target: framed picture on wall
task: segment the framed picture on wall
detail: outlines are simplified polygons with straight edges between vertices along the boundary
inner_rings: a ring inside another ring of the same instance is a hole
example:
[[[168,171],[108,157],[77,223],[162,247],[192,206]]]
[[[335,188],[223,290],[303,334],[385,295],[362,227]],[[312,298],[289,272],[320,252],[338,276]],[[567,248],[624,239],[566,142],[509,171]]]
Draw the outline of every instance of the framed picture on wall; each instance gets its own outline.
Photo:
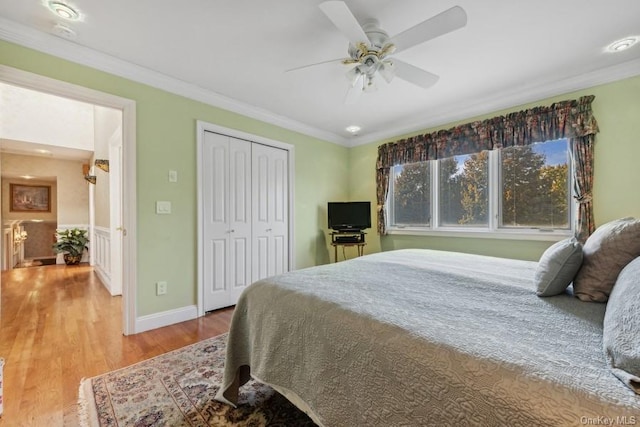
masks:
[[[45,185],[34,185],[10,184],[10,212],[51,212],[51,200],[50,196],[51,190],[51,186]]]

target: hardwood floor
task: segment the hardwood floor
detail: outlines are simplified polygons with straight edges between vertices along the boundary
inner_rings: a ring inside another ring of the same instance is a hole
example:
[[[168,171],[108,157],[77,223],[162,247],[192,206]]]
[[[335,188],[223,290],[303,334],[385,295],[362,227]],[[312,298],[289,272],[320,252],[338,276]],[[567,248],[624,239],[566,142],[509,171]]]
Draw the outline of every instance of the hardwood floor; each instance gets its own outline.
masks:
[[[4,412],[0,420],[0,426],[77,426],[77,402],[80,380],[120,368],[228,331],[233,308],[223,309],[198,319],[130,336],[122,336],[121,297],[111,297],[88,265],[73,266],[48,266],[14,269],[2,273],[0,317],[0,357],[5,358],[4,377]]]

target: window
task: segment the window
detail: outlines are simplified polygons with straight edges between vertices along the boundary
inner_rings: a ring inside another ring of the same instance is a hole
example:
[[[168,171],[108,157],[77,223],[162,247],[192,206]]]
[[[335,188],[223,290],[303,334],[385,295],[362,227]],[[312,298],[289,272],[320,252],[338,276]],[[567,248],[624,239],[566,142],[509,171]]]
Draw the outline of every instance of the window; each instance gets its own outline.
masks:
[[[486,227],[488,219],[488,157],[489,153],[485,151],[477,154],[456,156],[438,161],[439,181],[438,189],[440,218],[439,225],[452,227],[461,226],[469,226],[473,227],[482,226]]]
[[[431,200],[431,173],[430,162],[417,163],[395,166],[392,170],[392,175],[391,186],[393,189],[391,198],[391,216],[395,224],[399,226],[429,226],[430,222]]]
[[[501,202],[500,226],[506,228],[533,228],[570,229],[569,208],[570,204],[568,147],[567,140],[559,140],[545,143],[505,149],[500,152]]]
[[[389,230],[404,229],[435,231],[488,231],[500,233],[529,232],[569,232],[571,228],[571,176],[568,141],[564,139],[525,146],[458,156],[432,161],[392,167],[387,207]]]

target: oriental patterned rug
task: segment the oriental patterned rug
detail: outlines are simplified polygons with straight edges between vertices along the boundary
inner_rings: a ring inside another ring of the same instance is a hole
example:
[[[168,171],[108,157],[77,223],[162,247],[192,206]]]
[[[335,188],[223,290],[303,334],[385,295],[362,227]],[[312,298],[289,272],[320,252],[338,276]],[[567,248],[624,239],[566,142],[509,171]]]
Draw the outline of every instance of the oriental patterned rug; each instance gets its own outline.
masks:
[[[79,412],[80,424],[84,426],[172,426],[230,426],[239,427],[280,426],[316,426],[307,416],[269,386],[251,380],[242,389],[237,409],[214,400],[222,379],[227,335],[225,334],[156,357],[122,369],[84,380],[80,386]]]

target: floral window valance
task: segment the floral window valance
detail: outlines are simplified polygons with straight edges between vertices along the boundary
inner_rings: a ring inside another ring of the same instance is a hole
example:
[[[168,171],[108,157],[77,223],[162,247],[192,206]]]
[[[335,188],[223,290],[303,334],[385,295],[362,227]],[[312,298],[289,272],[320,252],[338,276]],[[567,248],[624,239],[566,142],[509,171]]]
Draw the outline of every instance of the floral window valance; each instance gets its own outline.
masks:
[[[377,168],[388,168],[392,166],[474,153],[506,147],[519,146],[550,140],[595,134],[598,130],[596,121],[592,113],[591,106],[594,96],[586,96],[576,100],[562,101],[547,107],[538,107],[488,119],[465,124],[449,129],[412,137],[381,145],[378,149],[378,161]]]
[[[483,151],[530,144],[564,138],[570,138],[575,186],[576,197],[580,203],[577,229],[580,238],[593,232],[593,215],[590,206],[591,201],[593,137],[598,131],[597,123],[592,113],[591,104],[595,97],[590,95],[574,100],[561,101],[548,106],[538,107],[488,119],[465,124],[446,130],[411,137],[379,146],[377,164],[378,232],[386,235],[384,206],[388,190],[389,171],[392,166],[444,158],[459,155],[477,153]],[[583,213],[584,204],[588,203],[589,208]]]

